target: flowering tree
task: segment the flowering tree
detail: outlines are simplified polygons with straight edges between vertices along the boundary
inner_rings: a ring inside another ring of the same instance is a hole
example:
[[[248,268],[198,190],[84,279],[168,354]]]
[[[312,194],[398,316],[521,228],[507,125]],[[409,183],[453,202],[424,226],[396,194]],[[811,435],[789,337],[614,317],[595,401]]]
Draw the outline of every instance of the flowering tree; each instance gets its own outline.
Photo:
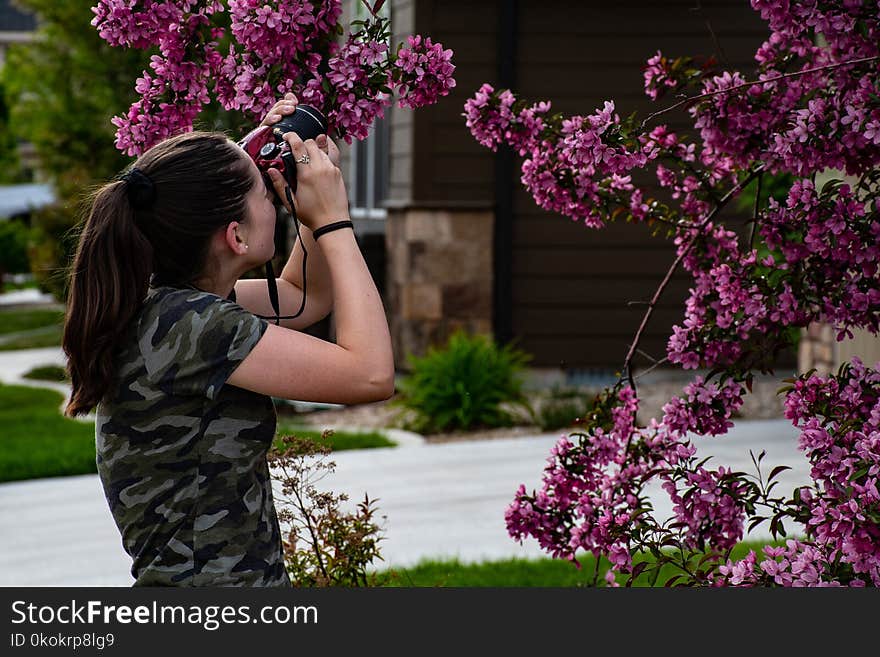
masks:
[[[111,45],[142,49],[157,48],[149,68],[135,84],[141,98],[131,106],[126,116],[115,117],[117,148],[135,156],[169,135],[192,129],[193,120],[213,96],[226,110],[240,110],[257,120],[285,93],[293,90],[302,102],[321,108],[327,117],[330,130],[348,142],[366,137],[370,126],[391,103],[391,92],[398,92],[400,106],[415,108],[434,103],[454,86],[452,52],[420,35],[413,35],[393,53],[389,46],[389,21],[378,13],[385,0],[364,1],[371,18],[351,23],[354,29],[340,45],[336,38],[344,32],[339,20],[342,13],[342,0],[100,0],[93,10],[95,16],[92,23]]]
[[[522,181],[539,206],[595,228],[617,219],[666,226],[678,253],[653,297],[623,363],[620,380],[601,395],[581,431],[559,441],[548,459],[541,489],[530,494],[521,485],[505,516],[509,532],[516,540],[531,536],[551,555],[576,561],[576,551],[587,550],[611,560],[607,581],[615,584],[615,571],[637,577],[647,564],[632,562],[635,551],[652,551],[661,565],[673,562],[680,570],[670,583],[705,585],[879,585],[880,577],[880,373],[855,359],[827,378],[808,373],[788,381],[785,414],[801,430],[799,446],[811,463],[812,485],[797,489],[789,499],[774,494],[774,482],[784,465],[763,477],[756,457],[757,477],[698,461],[690,435],[724,435],[751,385],[754,371],[771,372],[776,354],[791,345],[793,331],[819,320],[833,324],[841,340],[853,328],[880,329],[880,206],[880,4],[872,0],[811,1],[753,0],[751,4],[769,24],[771,35],[754,54],[758,69],[749,80],[739,72],[717,71],[713,62],[688,58],[668,59],[659,51],[644,68],[645,90],[653,100],[675,91],[684,98],[643,118],[620,118],[612,101],[589,116],[552,115],[549,102],[530,103],[485,84],[465,105],[467,124],[477,141],[492,149],[505,142],[523,156]],[[658,299],[679,266],[694,278],[681,324],[673,328],[664,361],[689,369],[707,369],[664,406],[662,417],[637,427],[638,396],[632,361]],[[749,530],[766,521],[774,537],[786,536],[784,522],[803,528],[782,547],[765,546],[763,561],[753,553],[739,563],[729,560],[729,549]],[[756,198],[750,239],[741,239],[720,220],[720,212],[746,187],[754,185]],[[655,519],[644,486],[658,478],[674,505],[673,519]],[[783,173],[796,177],[784,202],[761,198],[763,177]],[[695,137],[675,133],[657,120],[674,109],[686,109],[694,121]],[[651,198],[632,178],[640,169],[652,172],[673,203]],[[847,173],[851,181],[834,180],[817,189],[815,174],[828,168]]]

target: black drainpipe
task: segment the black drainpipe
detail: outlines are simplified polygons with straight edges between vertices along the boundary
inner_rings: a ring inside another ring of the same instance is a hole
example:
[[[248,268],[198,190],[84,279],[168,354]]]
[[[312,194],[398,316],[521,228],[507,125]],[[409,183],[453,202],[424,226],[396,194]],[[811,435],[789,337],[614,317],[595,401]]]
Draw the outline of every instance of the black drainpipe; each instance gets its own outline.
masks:
[[[494,164],[495,196],[495,211],[493,237],[493,323],[495,338],[500,344],[506,344],[513,338],[512,315],[512,260],[515,153],[511,147],[501,144],[497,151]],[[518,23],[518,0],[503,0],[500,4],[498,52],[498,88],[516,89],[516,54]]]

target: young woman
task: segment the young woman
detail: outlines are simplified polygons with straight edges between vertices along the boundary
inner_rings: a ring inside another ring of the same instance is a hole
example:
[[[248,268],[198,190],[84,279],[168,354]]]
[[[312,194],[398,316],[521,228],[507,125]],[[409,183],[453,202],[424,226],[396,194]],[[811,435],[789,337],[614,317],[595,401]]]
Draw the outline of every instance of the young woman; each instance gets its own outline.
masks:
[[[393,395],[394,365],[384,308],[350,227],[324,232],[317,243],[310,232],[348,218],[348,203],[335,145],[323,135],[303,143],[293,132],[285,135],[296,159],[298,185],[294,201],[308,258],[306,306],[300,317],[275,325],[257,316],[272,316],[265,279],[238,280],[241,275],[273,257],[275,216],[273,197],[257,167],[241,148],[221,134],[195,132],[168,139],[143,154],[125,174],[95,194],[74,261],[63,341],[73,392],[66,412],[74,417],[96,408],[97,465],[108,503],[132,562],[133,585],[200,586],[289,586],[266,458],[276,428],[272,397],[348,404],[381,400]],[[302,302],[302,244],[298,243],[277,282],[282,316],[294,314]],[[333,307],[337,343],[322,341],[299,330],[323,318]],[[272,109],[263,124],[270,124],[295,109],[296,99],[290,95]],[[285,198],[283,176],[274,169],[268,173],[279,198]]]

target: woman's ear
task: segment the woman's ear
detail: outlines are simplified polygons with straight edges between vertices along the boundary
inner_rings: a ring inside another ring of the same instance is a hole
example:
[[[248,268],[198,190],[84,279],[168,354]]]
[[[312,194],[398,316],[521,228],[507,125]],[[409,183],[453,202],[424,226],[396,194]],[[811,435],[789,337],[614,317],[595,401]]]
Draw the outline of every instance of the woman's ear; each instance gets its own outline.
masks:
[[[247,237],[243,224],[232,220],[226,227],[224,234],[224,240],[227,246],[237,255],[243,255],[247,254],[248,246],[246,241]]]

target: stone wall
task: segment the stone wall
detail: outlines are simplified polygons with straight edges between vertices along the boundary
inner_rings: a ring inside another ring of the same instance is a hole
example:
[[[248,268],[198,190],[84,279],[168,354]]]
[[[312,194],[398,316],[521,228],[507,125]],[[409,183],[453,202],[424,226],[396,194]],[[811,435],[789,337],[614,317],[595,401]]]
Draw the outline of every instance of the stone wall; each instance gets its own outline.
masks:
[[[836,342],[833,328],[827,324],[815,322],[802,331],[798,356],[798,371],[802,373],[814,368],[819,375],[826,375],[835,368],[836,356],[835,352]]]
[[[386,299],[396,366],[400,369],[407,370],[406,355],[424,355],[430,345],[442,345],[455,330],[460,328],[472,333],[492,334],[493,244],[493,212],[489,209],[436,209],[412,207],[388,208],[385,233],[387,253]]]
[[[855,357],[860,358],[864,364],[872,367],[880,361],[880,338],[863,329],[851,329],[853,337],[837,342],[836,332],[831,325],[814,323],[803,331],[799,347],[798,370],[802,373],[814,368],[821,376],[837,370],[842,363],[849,362]]]

